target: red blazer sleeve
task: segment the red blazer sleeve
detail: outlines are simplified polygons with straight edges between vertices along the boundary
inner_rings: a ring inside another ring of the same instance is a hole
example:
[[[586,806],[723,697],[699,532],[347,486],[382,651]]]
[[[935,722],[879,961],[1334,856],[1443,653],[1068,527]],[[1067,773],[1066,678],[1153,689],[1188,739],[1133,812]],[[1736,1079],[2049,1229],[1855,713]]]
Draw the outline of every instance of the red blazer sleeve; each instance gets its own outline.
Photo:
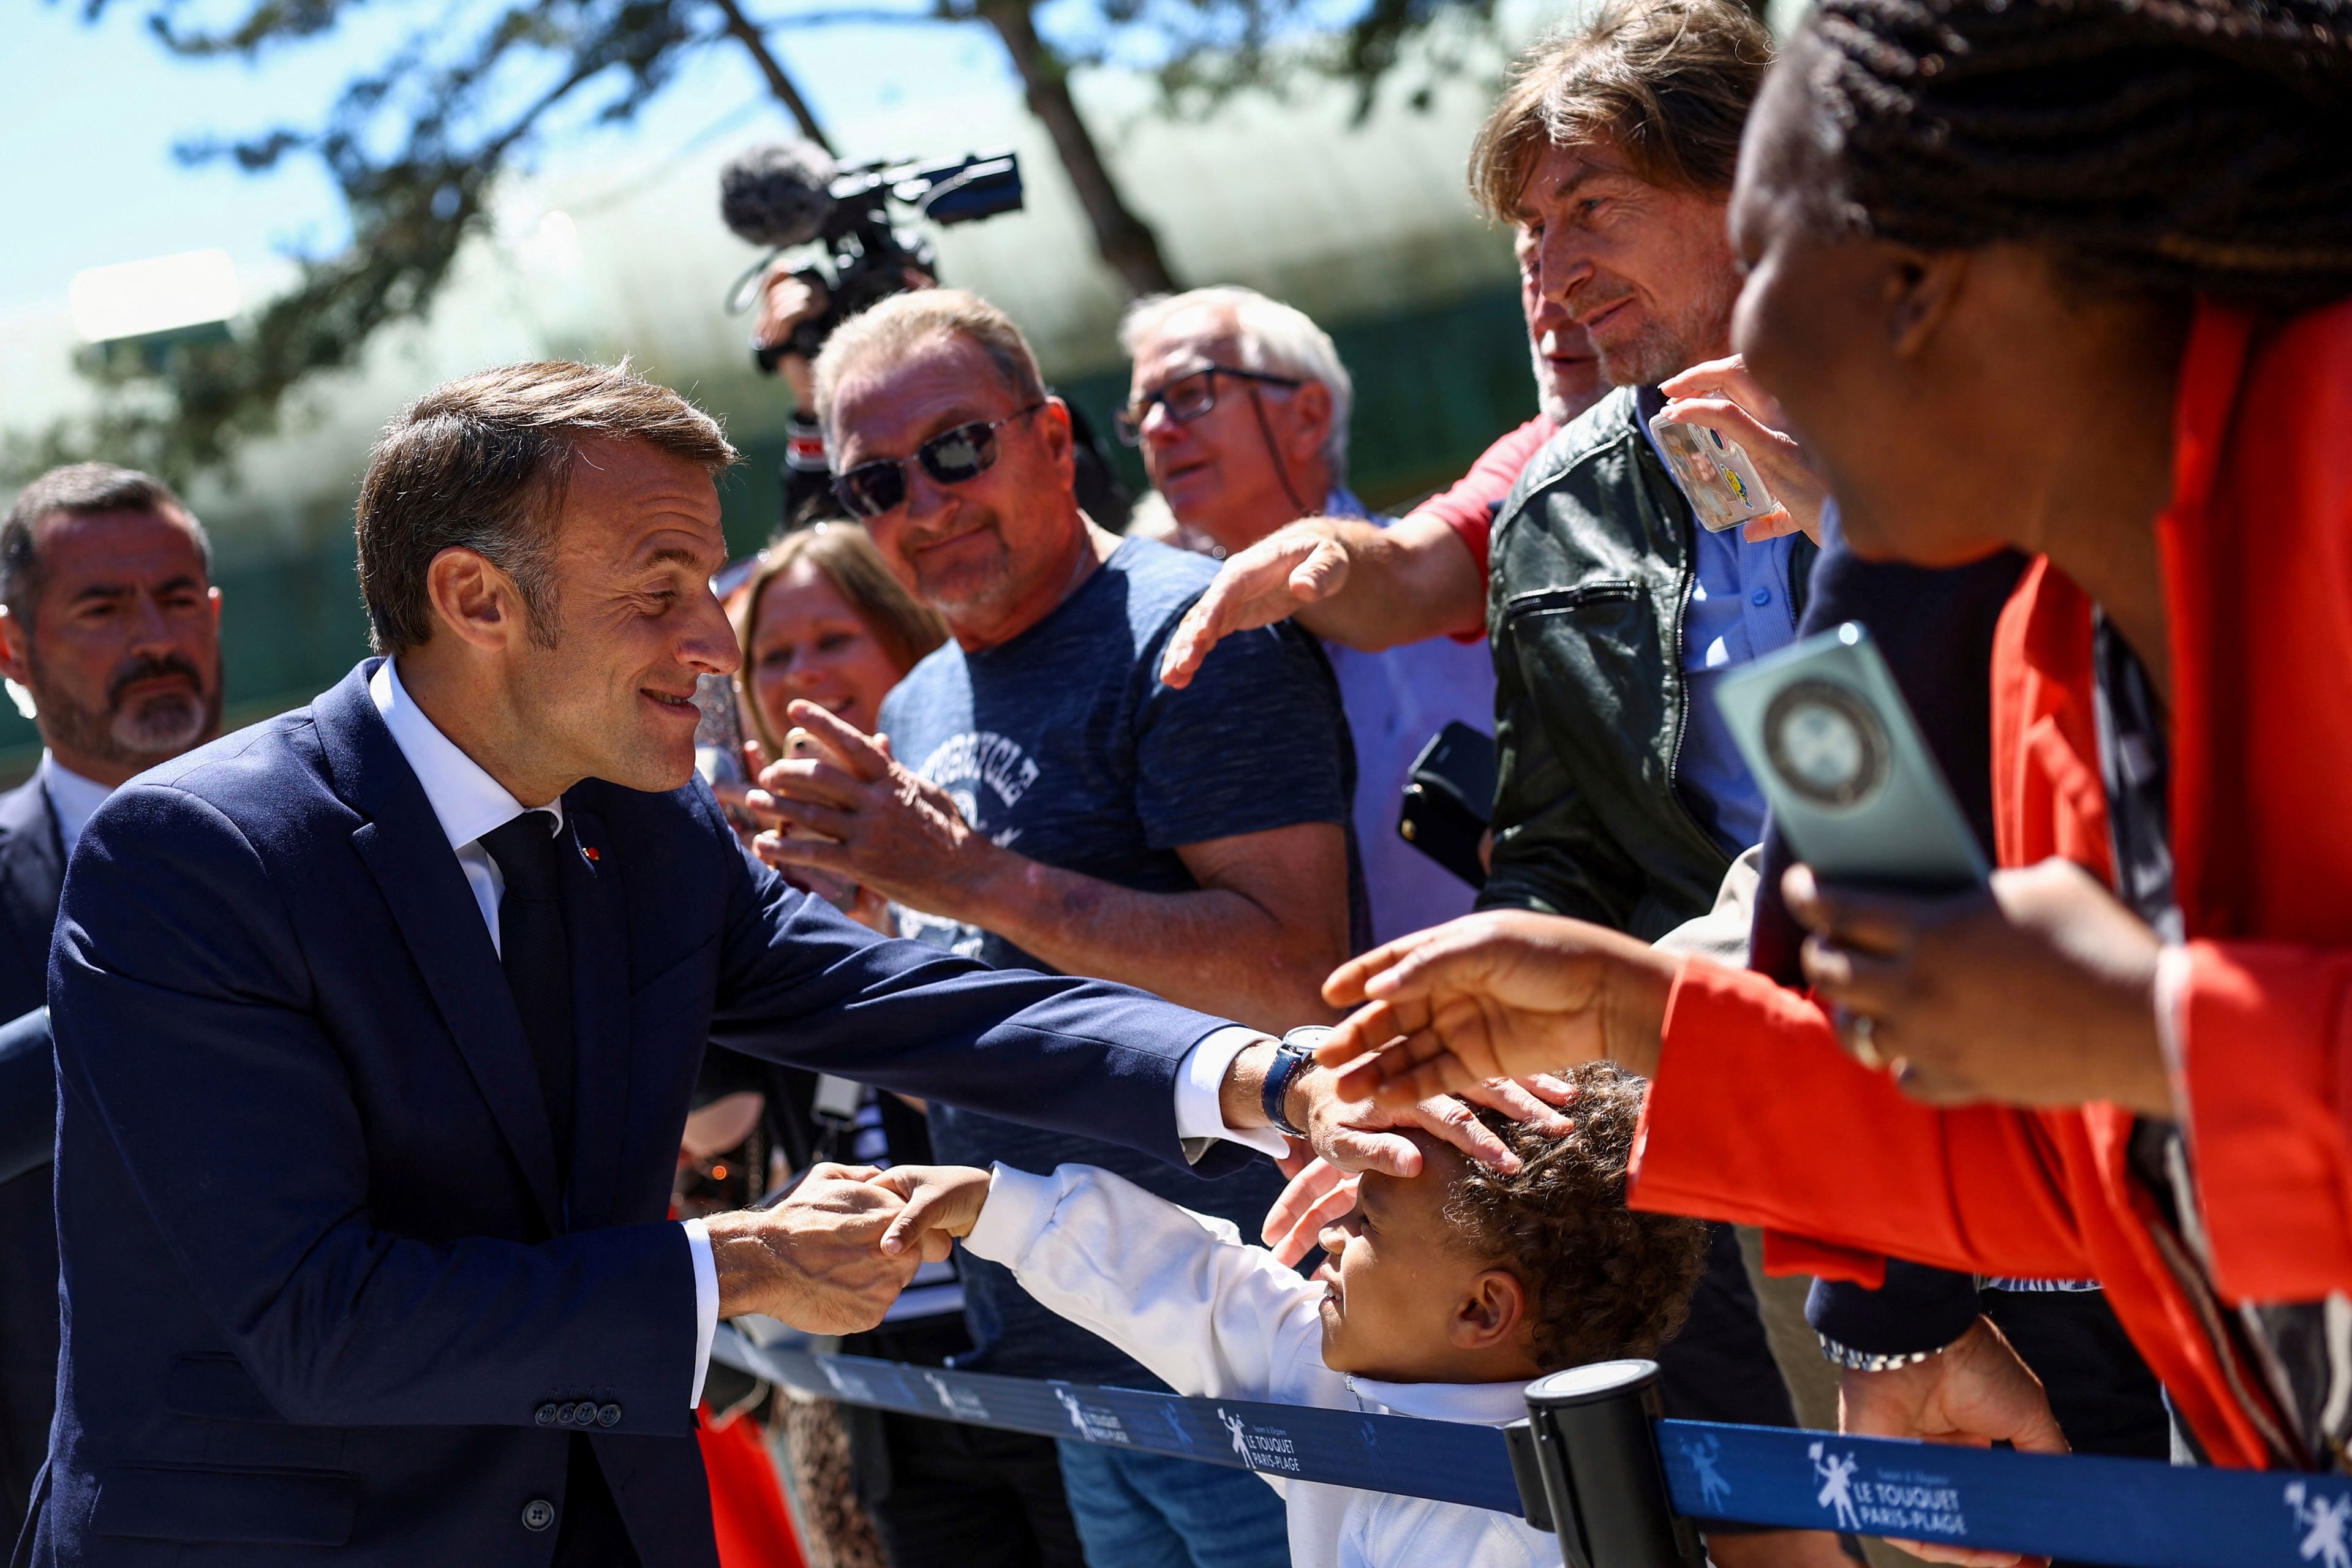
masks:
[[[2352,1289],[2352,955],[2273,942],[2190,942],[2188,974],[2174,1005],[2195,1167],[2220,1289],[2235,1300],[2309,1300]]]
[[[1765,1226],[1840,1250],[1900,1257],[1954,1270],[2038,1278],[2074,1278],[2092,1273],[2048,1128],[2035,1115],[1987,1107],[1939,1111],[1906,1099],[1885,1075],[1864,1070],[1839,1051],[1828,1018],[1816,1004],[1762,975],[1686,960],[1671,994],[1659,1072],[1649,1095],[1632,1193],[1633,1206]]]

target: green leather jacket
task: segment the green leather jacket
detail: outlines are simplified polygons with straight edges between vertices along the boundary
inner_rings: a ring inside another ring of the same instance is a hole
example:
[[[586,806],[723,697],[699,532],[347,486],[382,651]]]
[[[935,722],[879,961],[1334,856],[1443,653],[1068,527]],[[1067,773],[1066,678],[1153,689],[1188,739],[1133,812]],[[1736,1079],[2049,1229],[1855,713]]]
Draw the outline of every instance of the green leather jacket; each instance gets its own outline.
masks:
[[[1500,510],[1491,539],[1487,626],[1496,668],[1498,769],[1491,872],[1480,907],[1526,908],[1583,918],[1651,940],[1711,908],[1732,856],[1692,814],[1675,785],[1690,698],[1679,652],[1693,582],[1696,521],[1640,426],[1633,388],[1619,388],[1559,432],[1528,465]],[[1801,539],[1790,563],[1789,601],[1801,615],[1815,547]]]

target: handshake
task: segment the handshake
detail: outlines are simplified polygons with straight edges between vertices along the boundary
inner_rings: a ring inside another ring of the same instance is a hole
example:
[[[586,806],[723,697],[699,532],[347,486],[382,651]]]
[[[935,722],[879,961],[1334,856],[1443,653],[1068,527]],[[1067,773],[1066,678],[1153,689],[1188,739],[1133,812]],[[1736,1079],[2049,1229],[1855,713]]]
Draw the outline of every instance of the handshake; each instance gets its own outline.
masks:
[[[720,1319],[762,1313],[807,1332],[834,1335],[864,1331],[877,1324],[924,1261],[944,1259],[951,1238],[967,1235],[978,1221],[991,1187],[989,1172],[960,1166],[874,1166],[814,1164],[775,1206],[713,1215],[704,1222],[717,1270]],[[1339,1098],[1332,1071],[1320,1068],[1293,1076],[1287,1089],[1292,1124],[1306,1130],[1277,1163],[1294,1183],[1268,1216],[1265,1240],[1285,1262],[1297,1262],[1325,1222],[1353,1206],[1351,1173],[1372,1169],[1408,1178],[1421,1170],[1421,1135],[1452,1145],[1472,1159],[1509,1173],[1519,1159],[1475,1113],[1484,1106],[1560,1137],[1571,1129],[1562,1110],[1575,1096],[1568,1084],[1541,1074],[1465,1083],[1458,1093],[1391,1106]],[[1276,1049],[1270,1039],[1236,1056],[1220,1091],[1227,1126],[1253,1126],[1261,1115],[1263,1080]]]
[[[922,1262],[946,1258],[951,1239],[969,1234],[989,1194],[990,1172],[959,1166],[851,1166],[826,1163],[813,1166],[775,1206],[714,1215],[706,1223],[718,1279],[721,1319],[759,1312],[814,1334],[861,1332],[877,1325]]]

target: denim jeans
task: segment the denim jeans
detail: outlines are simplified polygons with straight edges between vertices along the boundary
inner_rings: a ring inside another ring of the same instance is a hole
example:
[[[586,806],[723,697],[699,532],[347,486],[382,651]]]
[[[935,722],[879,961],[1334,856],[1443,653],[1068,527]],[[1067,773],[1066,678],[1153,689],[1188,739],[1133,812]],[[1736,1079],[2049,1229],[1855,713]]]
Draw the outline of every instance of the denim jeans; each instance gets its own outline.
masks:
[[[1090,1568],[1288,1568],[1290,1560],[1284,1502],[1265,1482],[1248,1471],[1109,1447],[1066,1441],[1058,1444],[1070,1505]]]

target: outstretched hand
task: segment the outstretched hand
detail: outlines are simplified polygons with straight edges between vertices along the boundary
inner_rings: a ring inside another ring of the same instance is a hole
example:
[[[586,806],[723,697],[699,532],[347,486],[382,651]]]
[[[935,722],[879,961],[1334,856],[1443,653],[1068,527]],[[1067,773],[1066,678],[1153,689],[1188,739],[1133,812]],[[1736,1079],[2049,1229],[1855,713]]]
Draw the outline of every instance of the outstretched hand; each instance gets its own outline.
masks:
[[[1524,1083],[1471,1084],[1461,1097],[1443,1095],[1394,1106],[1341,1096],[1332,1073],[1319,1067],[1298,1076],[1290,1090],[1299,1108],[1292,1111],[1294,1123],[1305,1129],[1307,1151],[1347,1173],[1374,1170],[1406,1179],[1420,1173],[1422,1153],[1408,1133],[1418,1131],[1455,1148],[1466,1157],[1507,1173],[1518,1168],[1518,1157],[1476,1116],[1474,1106],[1486,1106],[1559,1136],[1572,1125],[1556,1108],[1574,1097],[1565,1083],[1538,1077]]]
[[[880,1239],[881,1250],[893,1256],[915,1250],[924,1261],[937,1261],[949,1256],[950,1239],[968,1236],[979,1218],[991,1189],[992,1172],[967,1166],[895,1165],[868,1178],[872,1184],[896,1194],[905,1205]]]
[[[1319,1234],[1353,1210],[1359,1171],[1345,1171],[1294,1139],[1289,1158],[1275,1161],[1290,1181],[1266,1213],[1260,1237],[1279,1259],[1294,1268],[1318,1247]],[[1544,1071],[1522,1080],[1496,1079],[1477,1088],[1477,1103],[1535,1127],[1550,1138],[1563,1138],[1577,1126],[1563,1111],[1576,1101],[1576,1087]],[[1413,1106],[1417,1121],[1397,1121],[1394,1126],[1413,1126],[1443,1138],[1465,1154],[1503,1171],[1515,1171],[1520,1161],[1467,1104],[1450,1095]]]
[[[1316,1247],[1322,1228],[1352,1210],[1360,1172],[1370,1168],[1410,1176],[1421,1168],[1421,1152],[1404,1134],[1408,1129],[1431,1133],[1475,1160],[1507,1172],[1517,1169],[1519,1159],[1475,1114],[1472,1102],[1447,1095],[1425,1101],[1399,1115],[1362,1102],[1333,1102],[1328,1145],[1340,1160],[1360,1162],[1342,1165],[1294,1140],[1290,1156],[1276,1163],[1290,1182],[1271,1207],[1262,1227],[1262,1239],[1280,1261],[1294,1267]],[[1523,1081],[1498,1079],[1477,1088],[1475,1102],[1558,1138],[1572,1131],[1573,1121],[1562,1112],[1577,1099],[1574,1087],[1550,1075],[1534,1075]]]
[[[897,1194],[871,1183],[877,1168],[819,1163],[776,1206],[711,1215],[706,1223],[719,1292],[719,1315],[724,1318],[760,1312],[812,1333],[836,1334],[862,1331],[877,1324],[912,1275],[916,1258],[887,1256],[878,1245],[903,1205]]]
[[[1654,1070],[1659,1032],[1678,961],[1631,937],[1587,922],[1521,911],[1486,911],[1404,937],[1342,964],[1325,984],[1324,998],[1334,1005],[1357,1007],[1318,1048],[1318,1060],[1339,1070],[1338,1093],[1395,1110],[1445,1093],[1475,1096],[1488,1081],[1544,1072],[1606,1056],[1645,1076]]]
[[[1295,521],[1229,557],[1210,586],[1185,614],[1169,642],[1160,668],[1160,680],[1173,689],[1187,686],[1211,650],[1225,637],[1282,621],[1304,606],[1330,597],[1343,587],[1350,563],[1333,525],[1325,519],[1312,518]]]

